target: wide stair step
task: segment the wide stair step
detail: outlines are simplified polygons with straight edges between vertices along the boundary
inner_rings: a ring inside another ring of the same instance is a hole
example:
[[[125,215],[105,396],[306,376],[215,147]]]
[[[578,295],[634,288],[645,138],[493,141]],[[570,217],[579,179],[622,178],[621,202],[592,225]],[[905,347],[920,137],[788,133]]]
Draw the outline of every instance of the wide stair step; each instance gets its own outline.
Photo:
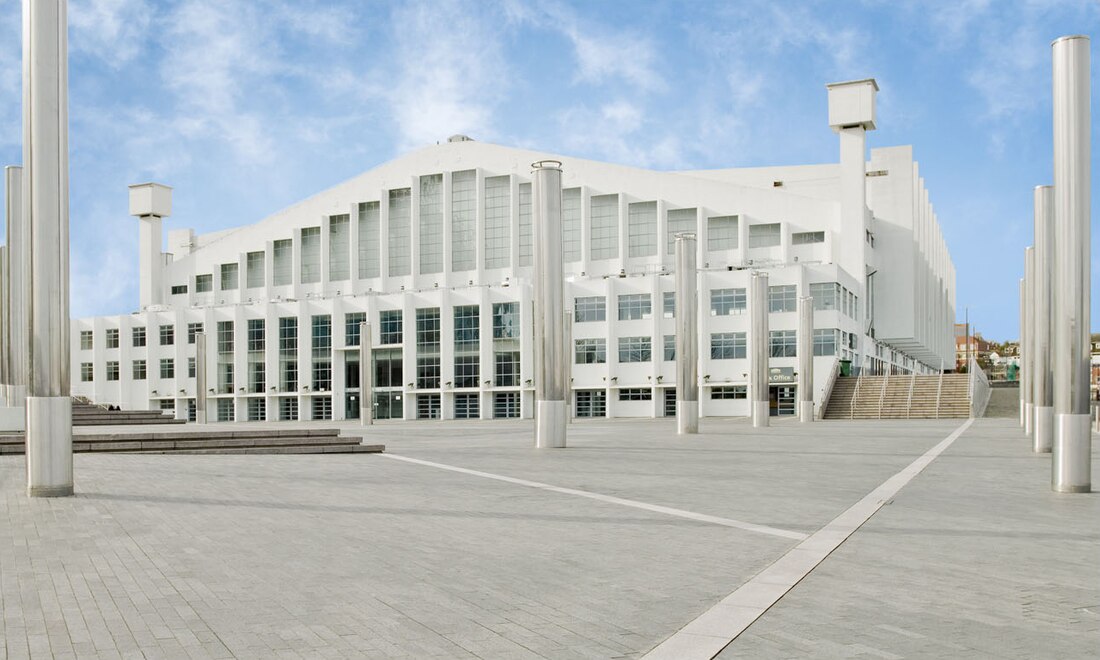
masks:
[[[970,412],[969,389],[969,377],[965,374],[946,374],[941,378],[939,374],[913,377],[909,375],[886,376],[839,377],[834,385],[824,419],[911,419],[962,418],[968,417]]]
[[[299,428],[238,431],[212,430],[171,431],[148,431],[133,433],[76,434],[73,438],[73,453],[95,453],[99,452],[211,454],[243,453],[253,454],[375,453],[384,451],[384,445],[364,445],[358,437],[340,437],[340,429],[305,429]],[[24,454],[24,439],[22,434],[0,435],[0,454]]]

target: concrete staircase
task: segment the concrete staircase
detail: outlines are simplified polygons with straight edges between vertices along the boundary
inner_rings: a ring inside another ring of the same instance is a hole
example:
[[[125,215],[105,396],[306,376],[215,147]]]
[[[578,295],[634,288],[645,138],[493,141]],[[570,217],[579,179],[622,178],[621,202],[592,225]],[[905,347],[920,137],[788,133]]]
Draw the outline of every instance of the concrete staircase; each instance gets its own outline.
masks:
[[[72,405],[72,422],[74,426],[107,426],[157,424],[184,424],[186,420],[178,420],[158,410],[145,411],[135,410],[109,410],[105,407],[93,404],[74,398]]]
[[[966,374],[921,375],[905,375],[850,377],[839,377],[834,385],[824,419],[913,419],[966,418],[970,415],[969,378]]]
[[[280,454],[376,453],[384,451],[384,445],[363,445],[359,437],[340,437],[340,429],[289,428],[285,429],[235,430],[201,430],[190,426],[187,430],[143,430],[134,432],[78,433],[73,436],[73,453],[120,452],[155,454]],[[0,435],[0,454],[24,454],[24,439],[22,433]]]

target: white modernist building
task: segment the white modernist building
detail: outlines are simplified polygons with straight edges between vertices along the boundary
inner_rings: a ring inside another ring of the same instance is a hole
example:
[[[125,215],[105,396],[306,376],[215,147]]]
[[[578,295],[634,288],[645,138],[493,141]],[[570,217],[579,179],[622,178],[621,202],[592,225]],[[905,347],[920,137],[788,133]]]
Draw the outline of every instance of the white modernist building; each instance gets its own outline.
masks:
[[[812,387],[817,403],[838,359],[851,361],[855,369],[931,372],[954,363],[955,271],[909,146],[873,149],[867,161],[864,132],[874,128],[874,80],[829,85],[830,124],[841,138],[841,160],[834,164],[681,172],[660,172],[480,143],[460,136],[391,161],[251,225],[200,236],[187,229],[168,231],[168,253],[162,252],[161,222],[171,213],[171,189],[154,183],[131,187],[131,212],[140,223],[141,309],[131,315],[77,319],[72,326],[73,394],[125,408],[170,410],[183,419],[194,415],[196,397],[205,397],[211,420],[341,419],[359,417],[359,324],[369,322],[374,365],[373,402],[376,419],[531,417],[533,410],[532,163],[552,158],[562,162],[565,309],[573,311],[570,413],[575,416],[646,417],[675,414],[674,236],[684,231],[697,234],[700,417],[749,415],[749,306],[768,307],[772,414],[796,414],[799,387]],[[814,383],[800,382],[797,372],[798,299],[813,296]],[[194,335],[207,334],[207,392],[196,392]],[[760,269],[769,274],[767,300],[750,298],[750,275]]]

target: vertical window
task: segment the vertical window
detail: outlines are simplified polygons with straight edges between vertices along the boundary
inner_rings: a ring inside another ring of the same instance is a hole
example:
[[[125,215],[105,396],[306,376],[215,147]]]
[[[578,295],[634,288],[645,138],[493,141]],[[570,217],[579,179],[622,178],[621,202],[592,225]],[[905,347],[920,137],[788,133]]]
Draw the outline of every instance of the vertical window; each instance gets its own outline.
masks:
[[[83,330],[80,333],[80,346],[81,350],[89,350],[93,349],[93,344],[94,336],[93,331]]]
[[[440,387],[440,346],[441,342],[440,319],[440,307],[416,309],[416,318],[417,377],[416,382],[417,389],[436,389]]]
[[[265,319],[247,319],[247,348],[250,353],[257,352],[262,354],[265,349]]]
[[[283,392],[293,392],[297,390],[298,384],[297,356],[298,342],[298,319],[294,317],[280,317],[279,322],[279,389]],[[289,419],[281,415],[280,419]]]
[[[651,337],[645,336],[638,336],[636,337],[620,337],[618,341],[619,363],[651,362],[651,345],[652,341]]]
[[[239,286],[239,263],[228,263],[220,265],[220,290],[224,291],[229,290],[236,290]]]
[[[203,274],[201,275],[196,275],[195,282],[195,293],[207,293],[213,291],[212,282],[212,274]]]
[[[592,260],[612,259],[618,257],[618,194],[591,196],[591,226],[590,249]]]
[[[808,288],[813,299],[813,306],[814,310],[837,310],[837,302],[840,295],[840,285],[835,282],[826,282],[824,283],[811,283]]]
[[[273,241],[273,251],[274,265],[273,282],[274,286],[284,286],[292,284],[293,243],[292,239],[285,239]]]
[[[747,355],[747,334],[743,332],[729,332],[725,333],[711,333],[711,359],[744,359]]]
[[[110,349],[119,347],[120,339],[119,341],[120,330],[116,328],[108,328],[105,333],[106,343],[106,348]]]
[[[249,421],[264,421],[266,418],[266,402],[264,398],[260,397],[250,397],[247,401],[247,417]]]
[[[675,305],[676,301],[675,296],[675,292],[663,292],[662,296],[663,298],[663,318],[675,318]]]
[[[82,362],[80,366],[80,378],[81,382],[92,382],[94,373],[93,368],[93,362]]]
[[[359,236],[358,241],[359,278],[375,278],[381,275],[380,260],[380,202],[359,203],[358,210]]]
[[[480,340],[480,309],[478,305],[464,305],[454,307],[454,388],[470,388],[477,387],[480,374],[480,360],[479,356]]]
[[[618,320],[636,320],[649,318],[652,312],[651,298],[649,294],[629,294],[618,296]]]
[[[832,356],[836,354],[839,330],[831,327],[827,329],[815,329],[813,337],[813,356]]]
[[[494,373],[496,386],[519,386],[521,377],[520,368],[520,321],[519,304],[515,302],[493,303]]]
[[[519,216],[518,220],[519,266],[527,266],[532,264],[533,235],[532,222],[532,183],[521,183],[518,187],[518,208]]]
[[[360,346],[361,324],[366,322],[366,314],[362,312],[350,312],[345,314],[345,346]]]
[[[713,251],[736,249],[738,245],[738,227],[739,217],[735,216],[717,216],[708,218],[707,232],[708,250]]]
[[[520,325],[519,304],[516,302],[506,302],[493,304],[493,335],[495,339],[514,338],[520,338]]]
[[[749,248],[760,248],[778,246],[781,242],[781,225],[778,223],[770,223],[768,224],[755,224],[749,225]]]
[[[108,361],[106,364],[106,381],[118,381],[120,376],[119,363],[118,361]]]
[[[497,176],[485,178],[485,193],[484,260],[486,268],[500,268],[509,266],[510,242],[510,176]]]
[[[443,207],[442,174],[420,176],[419,223],[420,261],[419,268],[421,274],[438,273],[443,271]]]
[[[411,274],[411,230],[410,226],[411,200],[411,192],[409,188],[389,190],[389,240],[388,251],[390,276],[402,276]]]
[[[677,234],[688,232],[697,233],[697,210],[693,208],[683,209],[668,210],[667,215],[667,254],[671,255],[675,253],[675,238]]]
[[[797,344],[796,341],[796,331],[791,330],[785,331],[770,331],[769,335],[770,341],[770,357],[796,357]]]
[[[674,361],[676,358],[676,346],[675,335],[664,335],[664,355],[663,357],[664,361]]]
[[[234,321],[218,321],[216,326],[217,340],[217,392],[222,393],[232,393],[234,386]]]
[[[575,340],[575,364],[601,364],[606,363],[606,340],[603,338],[590,338],[588,339],[579,339]]]
[[[187,357],[187,378],[196,378],[196,357]]]
[[[402,343],[402,310],[383,310],[379,312],[380,320],[380,341],[381,345],[398,344]]]
[[[187,336],[188,344],[194,344],[196,334],[203,333],[204,324],[200,322],[196,323],[188,323],[187,330]]]
[[[246,253],[246,286],[249,288],[263,288],[265,284],[266,253],[262,251]]]
[[[641,257],[655,255],[657,251],[657,202],[632,202],[628,206],[628,257]]]
[[[793,312],[797,310],[797,290],[796,285],[780,285],[769,287],[768,295],[769,301],[769,311],[774,313],[789,312]]]
[[[134,360],[132,363],[132,380],[147,380],[147,368],[145,360]]]
[[[307,227],[301,229],[301,248],[300,281],[304,283],[315,283],[321,281],[321,266],[320,262],[321,252],[321,227]]]
[[[146,336],[146,327],[142,326],[132,327],[132,338],[134,347],[144,347],[147,345]]]
[[[471,170],[452,173],[452,267],[454,271],[473,270],[476,265],[476,172]]]
[[[314,315],[311,320],[312,324],[312,390],[317,391],[330,391],[332,383],[331,322],[331,315]]]
[[[582,197],[580,188],[563,189],[562,219],[563,223],[563,259],[566,263],[580,261],[582,256]]]
[[[350,218],[348,214],[334,215],[329,217],[329,281],[344,281],[350,279]]]
[[[159,342],[161,346],[169,346],[174,344],[174,325],[159,325]]]
[[[160,359],[159,365],[160,379],[170,379],[175,377],[174,363],[174,359],[170,358]]]
[[[725,289],[712,289],[710,293],[711,299],[711,316],[719,316],[743,313],[747,307],[747,296],[745,288],[727,288]]]
[[[575,298],[575,303],[574,322],[578,323],[583,322],[605,321],[606,317],[606,299],[602,296],[590,296],[588,297],[579,297]]]

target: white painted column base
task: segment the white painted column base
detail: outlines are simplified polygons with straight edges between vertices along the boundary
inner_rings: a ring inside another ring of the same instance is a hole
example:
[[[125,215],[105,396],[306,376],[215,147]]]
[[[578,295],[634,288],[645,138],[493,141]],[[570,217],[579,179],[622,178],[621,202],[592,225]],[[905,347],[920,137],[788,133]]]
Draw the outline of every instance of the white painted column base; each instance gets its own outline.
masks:
[[[1048,453],[1052,452],[1054,433],[1054,410],[1052,406],[1035,406],[1033,409],[1033,451],[1037,453]]]
[[[1051,488],[1058,493],[1088,493],[1092,491],[1092,440],[1091,417],[1087,415],[1054,415],[1054,441],[1051,482]]]
[[[677,400],[676,405],[676,410],[677,432],[679,435],[692,434],[697,434],[699,417],[697,401],[691,401]]]
[[[72,427],[71,422],[72,416],[71,399],[67,397],[27,397],[27,431],[26,438],[27,488],[29,497],[60,497],[73,495]]]
[[[566,448],[566,404],[564,400],[558,401],[536,401],[535,430],[536,448]]]
[[[1052,452],[1052,489],[1057,492],[1075,493],[1091,491],[1091,420],[1089,414],[1056,414],[1055,419],[1055,434]]]
[[[770,423],[769,401],[752,401],[752,420],[754,428],[768,427]]]
[[[813,401],[799,401],[799,418],[801,423],[808,423],[814,421],[814,405]]]
[[[1025,435],[1032,435],[1033,431],[1033,411],[1034,405],[1029,402],[1024,404],[1024,425],[1023,429]]]
[[[1021,399],[1019,403],[1019,423],[1022,429],[1025,424],[1025,402]]]

